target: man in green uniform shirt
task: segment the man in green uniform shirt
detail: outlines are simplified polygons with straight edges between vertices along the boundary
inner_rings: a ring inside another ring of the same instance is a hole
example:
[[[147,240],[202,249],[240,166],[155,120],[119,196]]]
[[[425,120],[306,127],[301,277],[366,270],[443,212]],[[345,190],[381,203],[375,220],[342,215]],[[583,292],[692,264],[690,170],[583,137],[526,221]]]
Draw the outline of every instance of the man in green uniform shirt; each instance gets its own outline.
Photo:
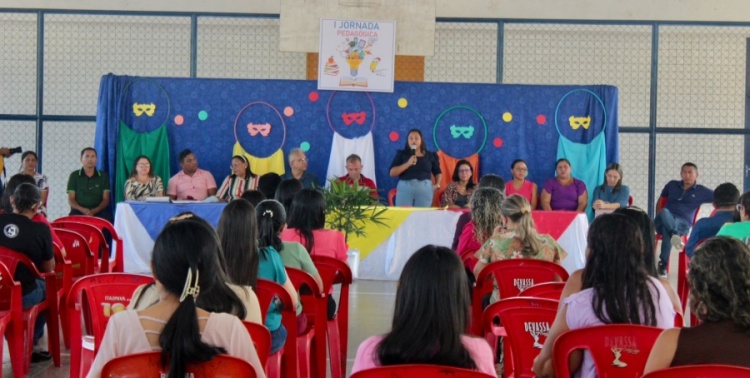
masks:
[[[97,153],[95,149],[88,147],[81,150],[81,156],[82,168],[71,173],[69,177],[67,186],[68,200],[71,208],[70,215],[86,215],[95,216],[113,222],[112,214],[109,209],[110,197],[110,187],[109,178],[107,173],[96,169],[97,157]]]

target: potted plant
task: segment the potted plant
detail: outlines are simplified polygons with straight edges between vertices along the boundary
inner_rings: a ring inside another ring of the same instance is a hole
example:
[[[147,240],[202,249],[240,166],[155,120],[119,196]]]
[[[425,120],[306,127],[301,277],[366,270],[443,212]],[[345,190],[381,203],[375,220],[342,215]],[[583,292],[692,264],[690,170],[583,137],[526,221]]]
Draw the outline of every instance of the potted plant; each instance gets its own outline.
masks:
[[[387,208],[379,203],[376,199],[372,197],[370,188],[364,187],[360,187],[355,181],[354,185],[348,185],[344,182],[336,179],[330,179],[328,188],[323,191],[328,213],[326,217],[326,226],[332,229],[338,230],[344,233],[347,243],[349,235],[354,235],[358,237],[366,236],[365,231],[365,224],[369,222],[379,226],[389,227],[383,221],[385,212]]]

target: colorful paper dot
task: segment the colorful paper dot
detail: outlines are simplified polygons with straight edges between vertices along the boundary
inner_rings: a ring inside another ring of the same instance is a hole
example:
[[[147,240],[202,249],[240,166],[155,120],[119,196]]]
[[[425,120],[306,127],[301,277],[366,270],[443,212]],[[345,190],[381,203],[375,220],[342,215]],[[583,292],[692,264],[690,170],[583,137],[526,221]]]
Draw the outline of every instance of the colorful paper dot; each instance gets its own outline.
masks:
[[[404,98],[400,98],[397,103],[400,108],[406,108],[408,105],[408,100]]]
[[[292,107],[288,106],[284,108],[284,115],[288,117],[291,117],[294,113],[294,109]]]
[[[204,121],[208,118],[208,114],[205,110],[201,110],[198,114],[198,119],[202,121]]]
[[[512,121],[513,117],[511,113],[509,112],[505,112],[502,116],[503,121],[507,123]]]
[[[546,116],[542,114],[541,114],[536,117],[536,122],[540,125],[541,125],[545,124],[547,120],[546,121]]]
[[[393,142],[394,142],[398,141],[399,137],[399,133],[395,131],[392,131],[389,135],[389,139]]]
[[[503,139],[498,137],[493,140],[493,145],[497,148],[501,148],[503,145]]]
[[[184,121],[184,117],[181,115],[176,115],[174,119],[174,123],[179,126],[183,125]]]
[[[317,102],[319,99],[319,95],[317,91],[313,91],[309,93],[308,98],[311,102]]]
[[[300,149],[305,152],[309,151],[310,147],[310,143],[309,143],[305,141],[300,144]]]

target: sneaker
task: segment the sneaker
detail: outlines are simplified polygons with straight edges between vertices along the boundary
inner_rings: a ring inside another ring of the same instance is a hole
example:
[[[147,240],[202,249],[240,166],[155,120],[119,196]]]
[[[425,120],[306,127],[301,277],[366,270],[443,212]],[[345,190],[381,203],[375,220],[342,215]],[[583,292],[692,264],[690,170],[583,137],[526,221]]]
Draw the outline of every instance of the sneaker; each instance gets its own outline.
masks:
[[[660,262],[658,264],[658,275],[663,278],[667,278],[668,277],[667,273],[666,266],[664,263]]]
[[[47,351],[37,351],[32,353],[31,358],[31,362],[34,363],[42,362],[50,360],[52,358],[51,354]]]
[[[675,234],[671,236],[670,241],[673,247],[678,250],[682,250],[684,248],[684,244],[681,237],[679,235]]]

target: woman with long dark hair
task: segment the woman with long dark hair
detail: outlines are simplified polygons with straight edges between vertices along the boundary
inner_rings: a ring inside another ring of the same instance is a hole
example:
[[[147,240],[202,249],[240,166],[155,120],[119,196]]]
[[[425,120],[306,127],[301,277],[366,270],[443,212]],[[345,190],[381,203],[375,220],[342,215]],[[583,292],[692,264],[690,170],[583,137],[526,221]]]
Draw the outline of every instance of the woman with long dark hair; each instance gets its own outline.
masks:
[[[28,150],[22,153],[21,158],[21,168],[18,172],[31,176],[34,180],[35,185],[39,188],[41,196],[41,204],[42,202],[41,212],[46,214],[46,207],[49,190],[49,182],[47,176],[37,171],[38,163],[38,155],[33,151]]]
[[[474,180],[474,170],[470,162],[465,160],[458,161],[454,170],[451,183],[448,184],[442,196],[441,202],[441,206],[452,208],[467,208],[469,200],[476,187]]]
[[[408,133],[404,149],[398,151],[391,164],[389,173],[391,177],[398,177],[399,181],[397,187],[396,206],[430,207],[432,203],[434,192],[440,189],[440,183],[442,175],[439,160],[436,154],[427,150],[422,132],[418,129],[411,129]],[[431,177],[434,176],[434,185]]]
[[[509,196],[513,194],[518,194],[526,198],[531,205],[532,210],[537,209],[538,203],[538,188],[537,184],[526,179],[528,175],[528,167],[526,162],[522,159],[516,159],[511,164],[512,179],[505,184],[505,195]]]
[[[99,350],[89,372],[88,377],[98,377],[104,364],[115,357],[161,349],[162,363],[170,378],[185,378],[187,364],[211,361],[217,354],[224,353],[247,360],[255,369],[258,377],[265,377],[264,371],[246,328],[236,316],[230,314],[209,312],[196,306],[196,298],[210,289],[220,268],[219,257],[219,247],[214,231],[194,219],[193,215],[184,215],[170,220],[155,241],[152,259],[153,272],[160,295],[159,303],[141,311],[128,310],[115,314],[110,318]]]
[[[665,328],[671,327],[674,323],[675,312],[664,288],[657,279],[650,276],[643,265],[643,241],[639,227],[634,221],[620,214],[606,214],[596,218],[589,229],[587,262],[582,275],[582,290],[561,301],[560,308],[539,356],[535,360],[533,371],[540,377],[554,377],[555,373],[552,364],[552,348],[557,337],[564,332],[569,330],[605,324],[640,324]],[[580,369],[581,377],[596,377],[596,366],[586,351],[581,361],[579,353],[577,359],[581,364],[571,364],[571,373]],[[566,375],[570,372],[556,372],[560,375]]]
[[[304,189],[302,182],[296,179],[287,179],[280,182],[275,192],[274,199],[282,204],[288,217],[291,215],[291,208],[292,202],[294,198],[298,193]]]
[[[326,205],[324,197],[319,191],[311,189],[304,189],[295,196],[292,202],[291,212],[288,218],[288,227],[281,234],[281,240],[289,242],[300,242],[312,256],[318,255],[331,257],[346,262],[348,248],[346,244],[344,235],[339,231],[325,229],[325,219]]]
[[[164,195],[164,191],[162,179],[153,173],[153,168],[150,159],[144,155],[140,155],[134,161],[132,173],[125,183],[125,200],[131,200],[142,201],[149,197],[159,197]]]
[[[239,199],[230,202],[224,209],[218,225],[218,233],[226,261],[228,275],[232,282],[239,285],[257,287],[257,279],[262,278],[282,285],[290,295],[295,306],[297,305],[297,295],[292,283],[288,278],[283,264],[278,253],[270,246],[258,248],[258,227],[255,210],[249,202],[243,199]],[[272,339],[271,353],[278,351],[284,344],[287,332],[281,323],[281,313],[273,302],[268,312],[264,323],[271,333]]]
[[[233,173],[226,177],[217,193],[217,198],[222,201],[227,202],[239,198],[245,191],[257,189],[258,182],[257,177],[250,169],[250,165],[246,157],[241,155],[236,155],[232,157],[230,169]]]
[[[383,336],[374,336],[367,339],[359,346],[351,373],[379,366],[410,364],[430,364],[472,369],[492,375],[496,374],[491,349],[485,340],[464,335],[469,322],[470,301],[466,277],[461,261],[450,248],[428,245],[416,252],[407,262],[400,277],[396,297],[391,331]]]
[[[628,204],[630,194],[630,190],[628,186],[622,184],[623,176],[623,171],[621,165],[617,163],[610,163],[605,170],[605,178],[603,184],[594,188],[592,207],[596,210],[612,210],[620,208],[625,208]]]

